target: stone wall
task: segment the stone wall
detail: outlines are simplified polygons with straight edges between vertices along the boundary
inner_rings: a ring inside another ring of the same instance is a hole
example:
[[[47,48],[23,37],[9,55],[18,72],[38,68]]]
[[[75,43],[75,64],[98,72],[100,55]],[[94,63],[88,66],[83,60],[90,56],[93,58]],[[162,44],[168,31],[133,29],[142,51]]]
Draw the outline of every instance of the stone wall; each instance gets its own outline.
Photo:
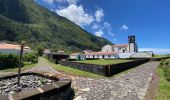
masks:
[[[29,89],[24,90],[20,92],[12,94],[13,95],[0,95],[0,100],[72,100],[74,96],[74,92],[71,87],[71,79],[67,78],[58,79],[56,76],[50,76],[37,73],[22,73],[21,76],[24,75],[28,75],[28,74],[41,76],[42,77],[51,78],[49,79],[54,79],[57,81],[51,84],[47,84],[43,86],[35,88]],[[2,79],[6,79],[15,77],[18,75],[16,74],[7,76],[3,77],[0,77],[0,81]]]
[[[124,71],[129,69],[132,68],[136,67],[147,62],[149,62],[149,59],[140,59],[136,60],[129,62],[122,63],[109,65],[105,66],[106,68],[106,76],[111,76]]]
[[[106,76],[106,69],[103,67],[105,66],[93,64],[81,63],[77,62],[65,61],[60,61],[59,63],[64,66],[69,67],[76,69],[79,69],[80,70],[89,72],[97,74]]]
[[[111,76],[115,74],[119,73],[126,70],[137,66],[141,64],[145,63],[149,61],[149,59],[139,59],[137,60],[136,60],[128,62],[116,64],[108,65],[99,65],[93,64],[81,63],[77,62],[65,61],[60,61],[60,64],[64,66],[70,67],[75,69],[79,69],[80,70],[89,72],[100,75],[107,76]]]

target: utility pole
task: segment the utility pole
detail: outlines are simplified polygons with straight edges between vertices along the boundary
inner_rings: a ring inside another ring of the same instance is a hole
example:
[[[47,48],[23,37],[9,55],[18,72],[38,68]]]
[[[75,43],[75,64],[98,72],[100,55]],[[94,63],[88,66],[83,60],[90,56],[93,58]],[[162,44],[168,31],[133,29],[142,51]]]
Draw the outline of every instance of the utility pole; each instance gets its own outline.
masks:
[[[22,64],[22,59],[24,48],[24,42],[22,40],[21,44],[21,48],[20,53],[19,63],[18,76],[17,86],[20,86],[20,77]]]

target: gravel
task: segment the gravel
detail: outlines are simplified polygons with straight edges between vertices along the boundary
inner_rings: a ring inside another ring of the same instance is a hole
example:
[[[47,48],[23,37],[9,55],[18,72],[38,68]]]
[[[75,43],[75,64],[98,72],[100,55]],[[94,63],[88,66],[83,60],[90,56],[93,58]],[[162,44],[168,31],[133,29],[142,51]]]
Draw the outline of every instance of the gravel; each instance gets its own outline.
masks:
[[[0,94],[5,95],[12,94],[16,92],[19,92],[26,89],[36,88],[37,87],[44,86],[46,84],[50,84],[54,82],[55,82],[55,80],[51,80],[43,77],[41,77],[34,75],[23,75],[25,76],[21,76],[20,82],[20,86],[17,86],[17,77],[13,78],[6,79],[4,80],[0,80]]]

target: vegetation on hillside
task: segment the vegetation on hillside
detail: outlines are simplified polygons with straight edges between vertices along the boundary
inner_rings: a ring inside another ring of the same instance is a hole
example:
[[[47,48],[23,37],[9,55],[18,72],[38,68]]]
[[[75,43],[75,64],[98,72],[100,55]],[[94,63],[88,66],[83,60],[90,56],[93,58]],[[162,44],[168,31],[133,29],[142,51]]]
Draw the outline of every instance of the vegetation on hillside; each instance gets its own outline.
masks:
[[[52,12],[45,8],[37,4],[32,0],[0,0],[0,41],[4,41],[5,40],[15,42],[19,42],[23,40],[27,42],[29,46],[36,49],[38,47],[48,48],[50,49],[57,50],[76,51],[80,51],[86,49],[98,50],[104,45],[109,44],[113,44],[107,40],[103,38],[97,37],[88,32],[84,30],[80,27],[67,19],[56,14],[56,13]]]

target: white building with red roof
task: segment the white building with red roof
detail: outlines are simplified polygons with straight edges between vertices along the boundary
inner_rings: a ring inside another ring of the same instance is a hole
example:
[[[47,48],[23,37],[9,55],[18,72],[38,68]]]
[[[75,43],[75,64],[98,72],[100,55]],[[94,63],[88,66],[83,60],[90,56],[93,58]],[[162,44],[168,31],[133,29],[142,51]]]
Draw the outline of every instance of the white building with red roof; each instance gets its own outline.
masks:
[[[84,54],[86,59],[111,59],[126,58],[131,58],[129,57],[138,58],[142,58],[151,57],[154,55],[150,52],[138,52],[138,48],[135,38],[135,36],[129,36],[128,39],[128,44],[122,44],[110,45],[106,45],[101,48],[101,51],[95,52],[87,50],[84,51],[85,54]],[[73,57],[71,58],[70,56],[71,60]]]
[[[12,44],[6,43],[0,43],[0,53],[7,54],[19,54],[20,53],[21,45]],[[28,52],[32,52],[31,51],[30,47],[26,46],[24,46],[24,53]]]
[[[125,58],[129,58],[130,56],[131,55],[135,53],[136,52],[138,52],[138,47],[135,40],[135,36],[129,36],[129,44],[122,44],[110,45],[106,45],[102,47],[101,51],[97,52],[85,52],[86,58],[95,58],[106,59],[110,59]]]

